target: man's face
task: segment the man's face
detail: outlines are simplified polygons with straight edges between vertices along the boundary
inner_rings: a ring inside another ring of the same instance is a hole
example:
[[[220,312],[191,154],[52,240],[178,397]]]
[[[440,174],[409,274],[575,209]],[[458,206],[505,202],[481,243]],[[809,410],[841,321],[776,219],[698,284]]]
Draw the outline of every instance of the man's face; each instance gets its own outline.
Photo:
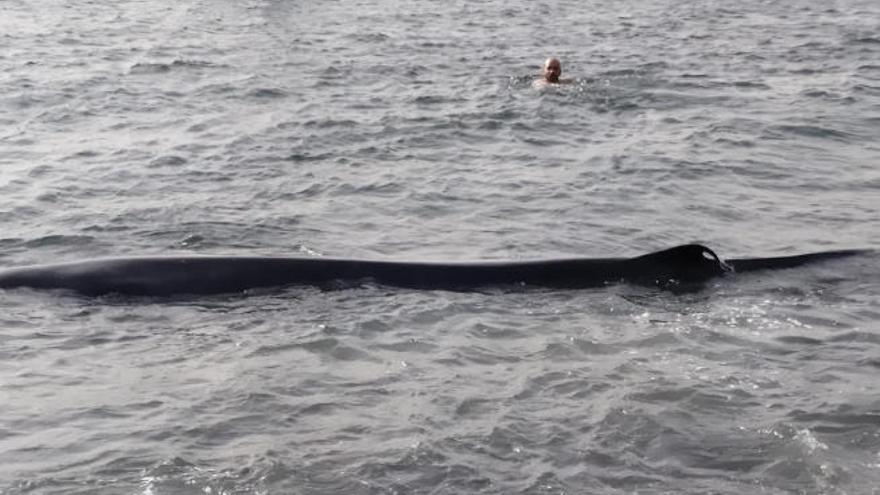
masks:
[[[559,78],[561,74],[561,65],[559,60],[554,59],[550,59],[545,62],[544,67],[544,76],[547,81],[552,83],[558,82]]]

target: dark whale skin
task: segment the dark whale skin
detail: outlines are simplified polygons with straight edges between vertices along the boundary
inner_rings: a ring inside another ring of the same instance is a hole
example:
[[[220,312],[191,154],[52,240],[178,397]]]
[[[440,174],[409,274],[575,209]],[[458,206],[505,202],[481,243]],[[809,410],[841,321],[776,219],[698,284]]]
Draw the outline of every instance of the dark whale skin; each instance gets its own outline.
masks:
[[[328,286],[335,283],[367,280],[383,285],[412,289],[445,290],[474,290],[496,286],[518,286],[569,289],[600,287],[611,283],[624,282],[643,285],[698,284],[727,273],[796,267],[808,263],[859,254],[859,250],[833,251],[784,257],[735,259],[723,262],[713,251],[699,244],[687,244],[631,258],[580,258],[527,261],[445,262],[390,261],[305,257],[179,256],[112,258],[6,269],[0,272],[0,288],[62,289],[90,296],[108,294],[144,296],[165,296],[181,294],[204,295],[240,292],[252,289],[294,285]]]

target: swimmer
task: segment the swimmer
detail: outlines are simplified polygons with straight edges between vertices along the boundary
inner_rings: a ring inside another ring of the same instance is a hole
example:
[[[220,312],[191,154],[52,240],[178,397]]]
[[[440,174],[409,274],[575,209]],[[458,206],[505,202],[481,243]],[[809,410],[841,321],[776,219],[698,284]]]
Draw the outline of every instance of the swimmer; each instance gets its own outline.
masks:
[[[540,89],[552,84],[566,84],[571,83],[571,80],[561,79],[560,78],[562,72],[560,59],[551,57],[546,60],[542,67],[542,78],[538,79],[533,82],[533,87]]]

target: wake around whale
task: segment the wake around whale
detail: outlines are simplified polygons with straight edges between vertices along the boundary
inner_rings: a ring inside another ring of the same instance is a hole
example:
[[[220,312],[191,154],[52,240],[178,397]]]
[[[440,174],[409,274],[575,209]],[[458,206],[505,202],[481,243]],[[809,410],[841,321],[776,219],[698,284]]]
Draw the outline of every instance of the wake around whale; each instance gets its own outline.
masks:
[[[688,244],[629,258],[580,258],[527,261],[457,262],[423,262],[287,257],[178,256],[113,258],[15,268],[0,271],[0,288],[63,289],[86,295],[115,294],[141,296],[201,295],[241,292],[253,289],[297,285],[327,287],[349,282],[370,281],[377,284],[411,289],[472,290],[496,286],[518,286],[569,289],[597,287],[620,282],[664,287],[699,284],[728,273],[796,267],[807,263],[859,254],[861,250],[831,251],[784,257],[721,260],[711,249],[698,244]]]

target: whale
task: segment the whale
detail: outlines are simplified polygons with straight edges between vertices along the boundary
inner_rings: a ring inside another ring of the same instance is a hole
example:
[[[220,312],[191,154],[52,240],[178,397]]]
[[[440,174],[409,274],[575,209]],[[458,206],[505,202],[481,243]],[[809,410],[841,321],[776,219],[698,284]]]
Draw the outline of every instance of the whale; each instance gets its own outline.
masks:
[[[797,267],[806,264],[861,254],[864,250],[829,251],[782,257],[721,260],[714,251],[700,244],[686,244],[634,257],[545,259],[539,260],[450,262],[373,260],[315,257],[229,256],[194,255],[104,258],[52,264],[8,268],[0,272],[0,289],[64,290],[88,296],[112,294],[140,296],[205,295],[246,292],[254,289],[300,285],[330,288],[368,282],[386,286],[411,289],[466,291],[495,287],[531,287],[557,289],[574,289],[600,287],[621,282],[669,288],[703,284],[711,279],[736,273]]]

